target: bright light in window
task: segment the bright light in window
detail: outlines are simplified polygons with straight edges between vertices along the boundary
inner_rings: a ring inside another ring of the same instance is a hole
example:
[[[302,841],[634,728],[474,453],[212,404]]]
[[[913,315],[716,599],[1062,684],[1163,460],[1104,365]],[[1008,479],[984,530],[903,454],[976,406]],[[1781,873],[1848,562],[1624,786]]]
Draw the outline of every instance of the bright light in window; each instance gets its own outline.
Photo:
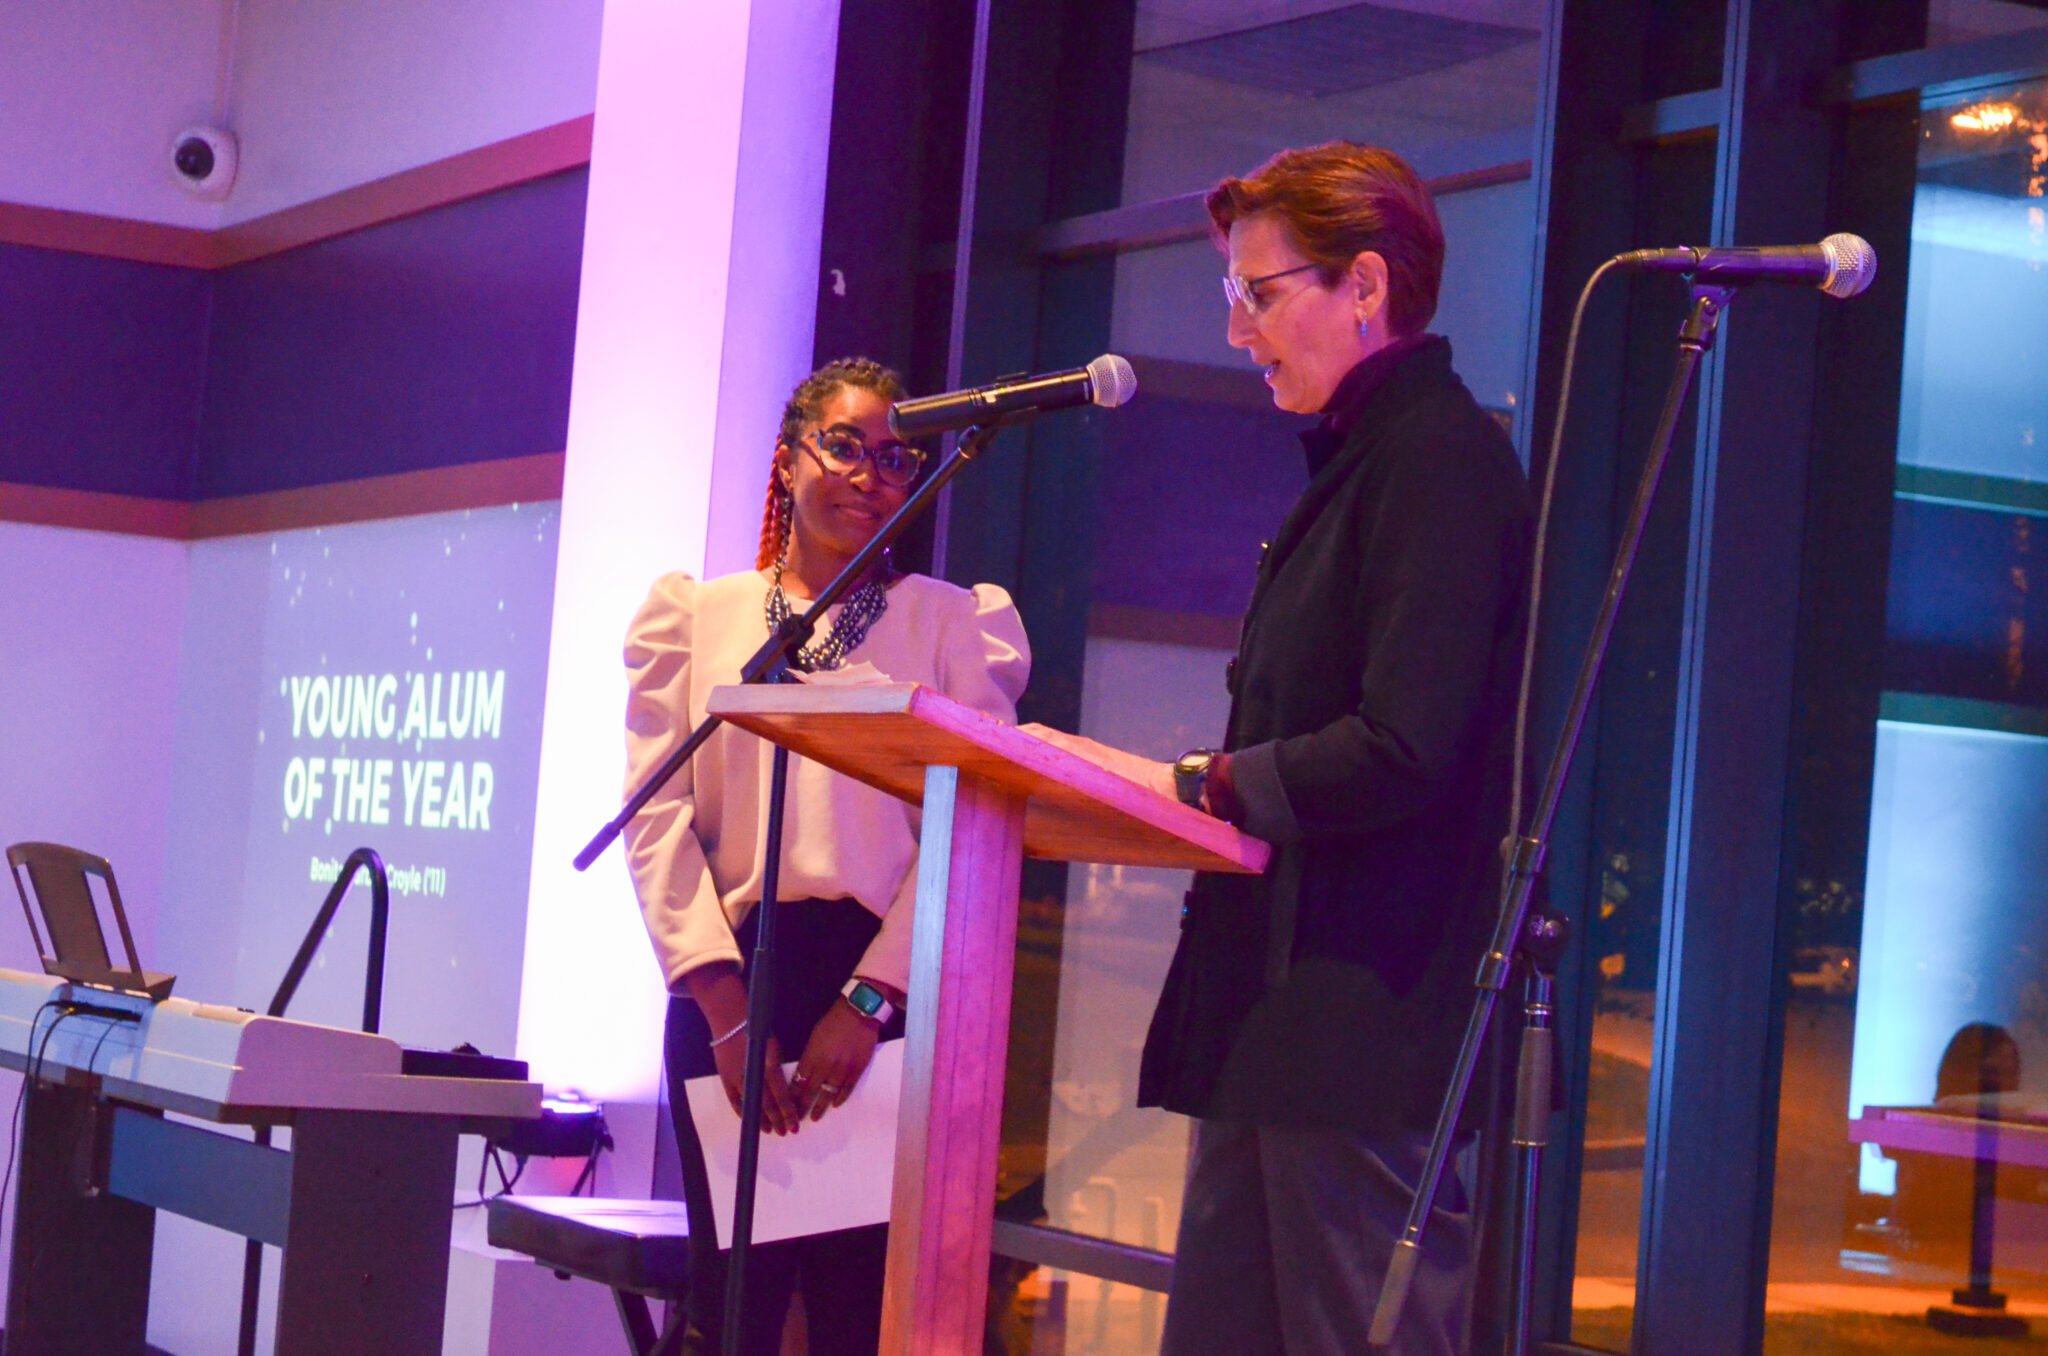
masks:
[[[1961,130],[1986,132],[2003,130],[2012,126],[2018,120],[2019,110],[2011,103],[1994,102],[1976,104],[1952,114],[1951,125]]]

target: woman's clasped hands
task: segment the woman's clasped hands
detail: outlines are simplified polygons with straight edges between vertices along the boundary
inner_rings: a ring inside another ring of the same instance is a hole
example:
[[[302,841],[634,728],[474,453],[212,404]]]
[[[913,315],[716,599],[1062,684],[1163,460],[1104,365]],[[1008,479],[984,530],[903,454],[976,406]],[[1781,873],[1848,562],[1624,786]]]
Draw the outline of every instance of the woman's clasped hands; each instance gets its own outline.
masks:
[[[795,1070],[785,1075],[779,1044],[771,1035],[764,1050],[763,1129],[777,1135],[796,1133],[805,1120],[818,1121],[849,1098],[871,1062],[880,1034],[880,1024],[842,1000],[834,1002],[812,1030]],[[736,966],[718,965],[703,967],[716,973],[694,972],[687,978],[691,994],[704,1012],[713,1034],[712,1052],[720,1081],[735,1115],[741,1112],[746,1068],[747,1034],[747,990]]]

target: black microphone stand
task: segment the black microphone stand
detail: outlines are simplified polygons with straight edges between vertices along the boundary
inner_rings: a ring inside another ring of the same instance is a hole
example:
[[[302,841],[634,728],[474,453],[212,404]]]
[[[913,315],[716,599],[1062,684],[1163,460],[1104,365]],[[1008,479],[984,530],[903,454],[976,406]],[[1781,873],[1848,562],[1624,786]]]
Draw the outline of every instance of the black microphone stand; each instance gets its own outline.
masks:
[[[750,1252],[765,1081],[764,1060],[773,1020],[775,918],[789,751],[778,745],[772,757],[770,794],[765,828],[763,897],[759,904],[755,946],[747,975],[746,1060],[733,1221],[726,1284],[722,1346],[724,1356],[737,1356],[748,1258]],[[870,571],[914,519],[921,515],[957,472],[983,452],[1000,428],[1021,418],[967,428],[958,437],[955,448],[800,616],[791,615],[741,668],[741,683],[787,682],[791,658],[807,643],[825,612]],[[628,798],[619,813],[602,828],[574,859],[577,870],[587,870],[642,808],[724,722],[710,714]]]
[[[1536,1197],[1549,1103],[1552,969],[1563,940],[1561,920],[1530,910],[1532,891],[1624,595],[1685,400],[1701,358],[1711,348],[1720,315],[1734,295],[1731,287],[1694,285],[1689,313],[1679,332],[1675,366],[1632,506],[1527,834],[1518,827],[1503,847],[1506,861],[1498,923],[1475,979],[1478,993],[1400,1241],[1395,1247],[1370,1328],[1369,1344],[1382,1349],[1392,1342],[1421,1254],[1422,1238],[1441,1183],[1451,1144],[1467,1103],[1485,1037],[1517,960],[1530,970],[1523,1041],[1519,1056],[1513,1139],[1519,1188],[1515,1203],[1517,1248],[1509,1356],[1526,1356],[1529,1347],[1533,1288]]]

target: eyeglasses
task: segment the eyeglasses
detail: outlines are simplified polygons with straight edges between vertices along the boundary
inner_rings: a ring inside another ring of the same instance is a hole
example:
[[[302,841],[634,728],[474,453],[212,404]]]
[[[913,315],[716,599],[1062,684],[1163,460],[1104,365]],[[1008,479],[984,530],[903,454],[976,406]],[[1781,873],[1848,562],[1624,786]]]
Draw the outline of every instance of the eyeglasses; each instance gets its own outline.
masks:
[[[835,475],[849,476],[855,473],[864,461],[872,462],[877,479],[891,488],[905,488],[916,480],[925,459],[923,451],[898,441],[886,442],[876,447],[869,447],[857,432],[836,428],[815,431],[802,441],[823,469]]]
[[[1267,309],[1268,303],[1260,296],[1258,289],[1268,282],[1321,267],[1313,262],[1252,278],[1246,278],[1239,275],[1226,275],[1221,280],[1227,303],[1233,306],[1241,303],[1251,317],[1257,317]]]

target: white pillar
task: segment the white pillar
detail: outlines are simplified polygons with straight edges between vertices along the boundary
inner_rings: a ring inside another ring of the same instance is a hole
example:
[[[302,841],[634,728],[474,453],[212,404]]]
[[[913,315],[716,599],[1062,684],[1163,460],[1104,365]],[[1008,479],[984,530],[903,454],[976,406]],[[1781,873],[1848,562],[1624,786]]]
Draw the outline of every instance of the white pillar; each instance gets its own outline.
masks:
[[[780,403],[810,364],[838,16],[837,0],[608,0],[604,12],[517,1046],[540,1080],[613,1100],[651,1102],[659,1075],[663,994],[618,845],[581,875],[571,857],[622,801],[623,630],[652,579],[668,569],[723,572],[749,564]]]
[[[775,435],[787,396],[812,367],[821,258],[828,143],[840,0],[754,0],[741,140],[740,170],[730,260],[705,567],[713,575],[752,567],[758,545],[760,520]],[[874,185],[873,200],[887,204],[891,186]]]

